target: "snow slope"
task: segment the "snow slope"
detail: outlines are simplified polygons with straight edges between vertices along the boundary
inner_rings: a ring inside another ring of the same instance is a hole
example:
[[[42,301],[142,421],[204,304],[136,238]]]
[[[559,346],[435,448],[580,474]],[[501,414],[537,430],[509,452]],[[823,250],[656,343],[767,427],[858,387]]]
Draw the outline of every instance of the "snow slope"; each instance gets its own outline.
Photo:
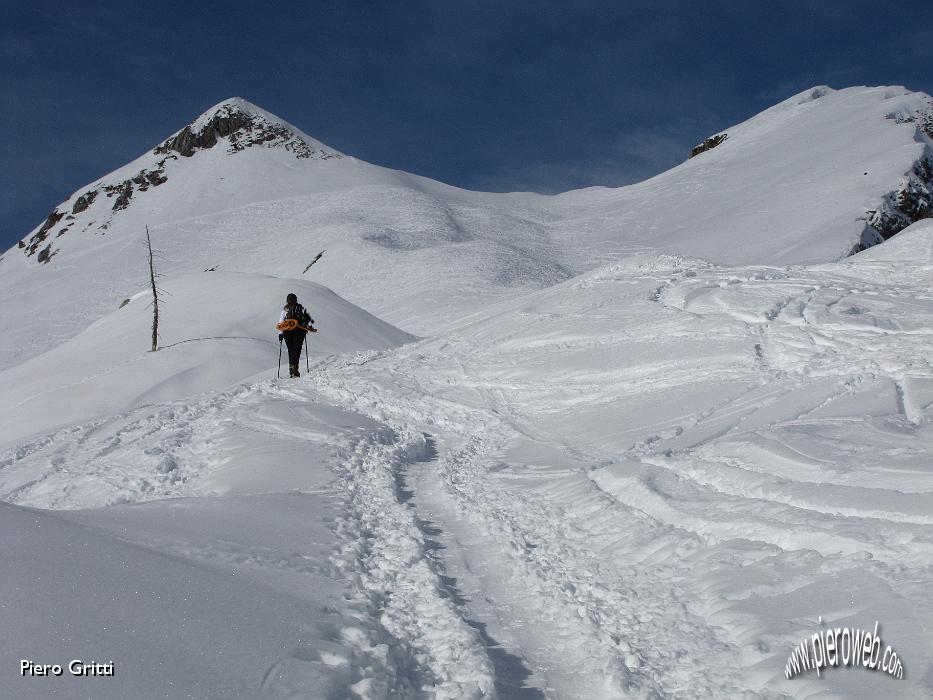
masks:
[[[54,512],[0,503],[0,547],[5,565],[0,570],[0,647],[2,695],[7,698],[196,698],[413,697],[424,680],[389,632],[376,603],[377,590],[361,590],[350,585],[368,554],[358,549],[360,518],[353,515],[344,479],[335,473],[355,452],[379,447],[390,439],[380,426],[361,417],[296,398],[266,382],[250,390],[139,409],[120,419],[90,426],[74,443],[91,434],[111,440],[109,460],[142,477],[133,485],[125,481],[122,501],[150,500],[144,504]],[[452,622],[450,633],[436,635],[439,642],[469,650],[471,637],[444,602],[431,595],[431,573],[410,556],[385,558],[384,570],[406,566],[435,610],[424,624]],[[58,481],[68,506],[100,504],[117,474],[94,474],[83,460],[60,465],[72,478]],[[21,677],[20,659],[65,666],[72,659],[115,664],[114,678],[52,677]],[[174,489],[165,488],[147,457],[155,449],[173,452],[181,465]],[[126,423],[158,417],[160,433],[126,430]],[[483,683],[483,665],[465,666],[463,685]],[[55,504],[51,493],[34,490],[11,499]],[[201,458],[198,463],[180,448],[183,441]],[[396,542],[404,541],[404,522],[397,528]]]
[[[77,421],[115,414],[143,405],[193,396],[205,391],[223,389],[276,366],[279,351],[275,324],[287,294],[294,291],[312,315],[321,333],[308,335],[309,357],[390,347],[414,340],[411,336],[368,314],[316,283],[240,273],[207,272],[158,282],[164,293],[160,306],[160,351],[151,353],[152,292],[138,292],[124,305],[101,318],[76,337],[0,374],[4,400],[0,409],[0,445]],[[288,352],[283,352],[283,365],[287,376]]]
[[[877,207],[930,145],[909,117],[929,99],[897,88],[860,88],[802,94],[731,130],[721,145],[646,183],[618,190],[592,189],[550,197],[472,193],[348,159],[245,102],[220,107],[169,139],[178,156],[160,165],[166,146],[120,173],[75,218],[46,264],[13,249],[0,261],[0,303],[8,366],[0,376],[0,693],[14,697],[470,698],[931,697],[933,529],[933,373],[928,350],[933,318],[933,226],[927,220],[862,253],[837,260],[864,231],[864,208]],[[908,669],[903,681],[858,668],[785,680],[783,667],[794,645],[826,625],[871,628],[875,620]],[[311,337],[311,369],[301,380],[275,380],[275,315],[289,290],[308,306],[321,332]],[[149,314],[139,230],[150,215],[166,292],[160,352],[149,353]],[[17,673],[23,657],[41,663],[114,660],[115,678],[29,678]],[[408,328],[434,329],[429,338],[415,338],[349,302],[361,300]],[[349,301],[300,275],[320,246],[328,250],[307,276],[331,282]],[[142,176],[124,209],[94,208],[128,195],[127,178]]]
[[[905,231],[900,255],[873,250],[838,264],[799,267],[725,267],[677,256],[638,256],[497,308],[446,336],[409,346],[351,371],[331,371],[316,380],[325,395],[396,426],[430,433],[442,447],[436,465],[414,465],[405,474],[417,507],[442,535],[447,569],[492,637],[517,651],[554,697],[737,697],[742,696],[927,697],[932,659],[925,637],[933,618],[929,595],[933,531],[930,410],[933,403],[933,372],[927,351],[933,320],[931,225],[923,223]],[[784,681],[784,664],[793,645],[818,630],[820,617],[829,625],[872,627],[875,620],[909,668],[904,682],[861,669]]]
[[[866,213],[880,208],[882,195],[902,188],[915,162],[933,158],[933,136],[917,126],[917,114],[933,112],[930,96],[896,87],[833,89],[820,87],[797,94],[741,124],[723,130],[729,137],[719,146],[645,182],[618,189],[595,188],[562,194],[557,199],[565,209],[559,229],[564,235],[589,242],[609,241],[704,258],[727,264],[787,264],[836,260],[850,253],[866,229]]]
[[[5,338],[0,367],[20,361],[32,352],[30,329],[53,308],[62,320],[36,340],[58,342],[88,325],[141,285],[147,274],[141,242],[145,225],[150,226],[163,273],[174,276],[208,269],[298,277],[318,251],[327,253],[307,275],[404,330],[423,335],[438,331],[450,321],[492,303],[550,285],[635,251],[666,250],[733,264],[781,264],[835,260],[849,253],[862,237],[869,211],[879,210],[887,194],[898,191],[931,144],[916,116],[930,109],[930,97],[898,88],[817,89],[790,98],[745,123],[727,129],[728,138],[720,145],[642,184],[616,189],[594,188],[552,196],[471,192],[346,157],[246,101],[237,98],[217,105],[185,129],[205,139],[245,125],[190,153],[177,134],[143,157],[77,192],[52,213],[53,224],[38,228],[0,259],[0,333]]]
[[[16,604],[0,608],[5,628],[24,631],[1,639],[5,669],[25,654],[53,660],[74,654],[110,654],[126,671],[120,682],[92,686],[103,696],[160,697],[178,687],[241,697],[297,697],[304,693],[352,697],[810,697],[922,697],[930,695],[931,654],[924,635],[933,621],[929,595],[933,534],[930,413],[933,377],[925,340],[933,326],[933,226],[924,221],[896,239],[839,263],[808,266],[722,266],[682,256],[643,254],[490,309],[446,334],[396,347],[320,357],[303,381],[250,380],[224,391],[145,405],[20,441],[0,456],[4,552],[23,565],[2,570],[0,584]],[[871,628],[875,619],[908,668],[904,681],[858,668],[785,681],[783,667],[792,647],[820,627],[819,621]],[[227,631],[223,614],[264,600],[259,616]],[[45,691],[31,679],[6,678],[23,698]],[[68,590],[81,599],[111,601],[99,612],[68,604]],[[46,619],[75,631],[59,643]],[[80,697],[81,687],[61,679],[62,697]],[[151,556],[169,557],[154,584]],[[194,669],[206,646],[219,652]],[[27,558],[27,542],[47,553]]]

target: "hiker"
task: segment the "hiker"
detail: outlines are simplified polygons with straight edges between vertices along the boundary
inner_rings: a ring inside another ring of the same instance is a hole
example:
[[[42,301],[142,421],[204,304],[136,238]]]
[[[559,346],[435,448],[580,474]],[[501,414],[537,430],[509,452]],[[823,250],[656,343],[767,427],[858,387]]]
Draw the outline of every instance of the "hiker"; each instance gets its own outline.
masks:
[[[300,377],[299,364],[302,348],[307,332],[317,332],[312,325],[314,321],[301,304],[298,303],[297,296],[293,293],[288,293],[286,303],[280,314],[278,327],[280,331],[279,336],[280,344],[284,338],[288,351],[290,378]]]

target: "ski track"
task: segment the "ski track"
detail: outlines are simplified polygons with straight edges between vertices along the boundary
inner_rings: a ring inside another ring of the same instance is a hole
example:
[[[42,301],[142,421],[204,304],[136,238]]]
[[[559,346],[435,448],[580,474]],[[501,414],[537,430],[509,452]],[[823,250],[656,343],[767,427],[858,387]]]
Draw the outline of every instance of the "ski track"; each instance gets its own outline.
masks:
[[[637,563],[620,571],[602,559],[593,536],[607,537],[580,522],[595,509],[612,505],[587,479],[576,476],[552,486],[559,498],[518,489],[504,489],[489,469],[500,463],[497,455],[506,441],[514,433],[496,416],[430,398],[417,390],[405,392],[403,402],[385,400],[385,387],[363,385],[351,378],[351,388],[342,383],[337,367],[328,367],[315,377],[315,385],[325,396],[390,424],[428,426],[448,445],[433,472],[434,490],[444,492],[461,522],[461,533],[478,527],[486,566],[508,582],[496,603],[512,617],[534,621],[533,629],[517,632],[517,645],[533,668],[541,669],[545,688],[556,697],[611,698],[624,694],[635,697],[711,695],[730,687],[727,664],[721,663],[719,678],[705,678],[665,652],[678,644],[684,657],[709,659],[725,653],[728,647],[703,622],[690,612],[663,571],[656,575],[646,574]],[[392,386],[404,386],[403,377],[393,377]],[[488,576],[478,588],[497,585]],[[575,500],[583,503],[575,513]]]
[[[439,698],[474,698],[491,696],[494,687],[492,664],[476,631],[466,623],[458,606],[444,591],[437,564],[429,555],[426,543],[413,511],[397,499],[394,468],[422,458],[428,446],[422,434],[415,433],[389,436],[385,441],[361,440],[338,470],[347,515],[337,525],[347,543],[337,557],[341,568],[367,600],[372,617],[400,643],[412,668],[408,674],[421,680],[417,690]]]
[[[733,680],[736,663],[751,669],[792,642],[789,636],[764,633],[762,621],[732,603],[753,597],[780,598],[814,582],[864,565],[894,596],[908,593],[905,581],[928,580],[933,541],[925,501],[931,485],[911,469],[904,472],[873,468],[895,457],[915,458],[929,449],[928,430],[888,448],[876,437],[846,448],[851,421],[873,430],[897,417],[871,419],[821,416],[820,412],[881,380],[894,384],[905,427],[925,425],[924,412],[905,395],[903,376],[928,382],[933,376],[924,344],[911,337],[928,335],[929,305],[916,304],[917,316],[900,313],[901,326],[886,323],[886,305],[932,298],[853,276],[828,285],[825,278],[793,279],[799,270],[707,271],[701,266],[669,280],[646,298],[675,312],[729,328],[728,317],[738,324],[734,335],[756,346],[747,366],[723,360],[722,379],[750,378],[752,386],[617,454],[551,437],[524,408],[555,393],[466,368],[495,367],[495,359],[449,339],[433,349],[430,342],[385,357],[362,379],[360,369],[379,357],[369,357],[348,368],[324,362],[313,380],[327,398],[400,428],[429,431],[443,448],[436,470],[421,469],[414,500],[421,507],[449,514],[440,519],[451,545],[498,574],[482,575],[461,562],[458,569],[475,580],[469,588],[496,600],[480,606],[528,662],[545,691],[561,697],[663,696],[668,697],[725,697],[778,695],[778,669],[756,674],[749,690]],[[564,477],[546,476],[520,484],[504,457],[508,443],[523,438],[550,444],[589,463]],[[723,549],[745,539],[752,543],[745,564],[777,558],[801,572],[783,585],[755,585],[741,592],[723,581],[736,560]],[[636,396],[690,381],[689,372],[658,364],[613,376],[609,393]],[[639,466],[624,488],[593,467],[621,459],[634,459]],[[826,459],[798,451],[793,446],[795,433],[827,444]],[[559,344],[545,337],[539,345],[564,351],[605,341],[562,335]],[[570,377],[585,396],[598,386],[582,372]],[[502,335],[499,350],[521,344],[519,331]],[[534,620],[532,630],[507,630],[509,619]],[[848,469],[841,464],[865,447],[873,452]],[[704,561],[713,565],[703,584],[692,569]],[[682,662],[699,656],[705,659],[702,669]],[[584,401],[567,395],[562,408]],[[834,485],[814,493],[815,484]],[[728,590],[727,602],[714,594]]]
[[[792,624],[776,629],[746,600],[777,601],[807,589],[817,579],[860,569],[892,595],[908,601],[933,580],[933,521],[924,503],[933,488],[915,466],[933,442],[927,417],[933,374],[928,354],[932,296],[906,278],[903,288],[875,281],[878,265],[852,266],[843,272],[786,268],[725,269],[668,255],[637,267],[612,267],[569,283],[583,295],[577,306],[543,313],[528,305],[491,349],[465,332],[394,349],[323,358],[302,382],[261,382],[191,400],[152,405],[36,438],[0,454],[0,497],[12,503],[50,508],[75,508],[208,493],[205,480],[225,463],[214,447],[228,428],[301,435],[300,414],[286,425],[267,420],[250,410],[263,401],[324,402],[373,418],[382,429],[337,441],[334,471],[343,514],[333,526],[341,544],[333,558],[370,630],[344,639],[378,669],[352,687],[361,697],[724,697],[783,697],[776,660],[797,641]],[[630,365],[602,365],[527,379],[556,355],[611,355],[615,343],[695,342],[713,327],[722,346],[709,349],[702,382],[734,386],[703,405],[655,420],[646,417],[631,437],[625,426],[598,441],[562,427],[562,414],[613,406],[606,398],[638,401],[698,382],[695,362],[651,356]],[[895,407],[866,416],[835,410],[867,392]],[[797,679],[794,693],[827,691],[809,679]],[[522,460],[514,447],[533,443],[543,456]],[[566,333],[540,331],[570,317],[578,324]],[[257,553],[256,566],[280,566]],[[616,305],[636,317],[618,320]],[[599,286],[599,304],[584,295]],[[602,332],[606,322],[625,329]]]

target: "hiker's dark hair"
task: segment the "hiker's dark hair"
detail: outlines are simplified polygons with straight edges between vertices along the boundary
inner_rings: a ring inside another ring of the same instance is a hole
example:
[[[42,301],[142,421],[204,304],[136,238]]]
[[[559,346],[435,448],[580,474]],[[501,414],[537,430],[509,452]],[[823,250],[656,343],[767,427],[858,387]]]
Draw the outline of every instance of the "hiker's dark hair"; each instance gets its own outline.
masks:
[[[298,303],[297,296],[293,293],[289,293],[286,298],[286,306],[292,306]]]

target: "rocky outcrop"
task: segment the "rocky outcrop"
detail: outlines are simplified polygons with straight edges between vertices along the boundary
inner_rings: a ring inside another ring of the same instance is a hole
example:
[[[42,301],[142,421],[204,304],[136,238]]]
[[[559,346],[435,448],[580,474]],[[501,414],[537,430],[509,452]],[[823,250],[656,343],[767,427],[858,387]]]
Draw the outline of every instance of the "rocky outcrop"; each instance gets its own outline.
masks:
[[[728,133],[722,133],[707,138],[702,142],[694,147],[691,151],[688,159],[692,158],[702,153],[710,150],[716,147],[725,141],[728,137]]]
[[[56,208],[48,216],[46,220],[36,233],[22,246],[25,250],[27,256],[31,256],[36,253],[39,247],[49,236],[53,227],[61,221],[65,214]],[[46,254],[46,262],[51,255]]]
[[[890,238],[917,221],[927,218],[933,218],[933,102],[925,109],[912,114],[893,114],[888,117],[899,123],[912,123],[916,125],[916,140],[927,144],[922,158],[915,163],[899,188],[886,194],[877,210],[866,211],[866,227],[859,246],[856,247],[855,252],[865,249]]]
[[[136,190],[142,192],[167,182],[167,178],[164,172],[164,166],[167,159],[161,159],[155,169],[144,169],[134,177],[117,184],[105,185],[97,189],[88,191],[77,198],[71,208],[70,214],[61,211],[57,208],[51,212],[39,230],[25,242],[21,240],[18,245],[28,257],[36,255],[39,262],[48,263],[56,252],[49,244],[40,251],[40,247],[50,235],[54,227],[64,219],[68,223],[55,234],[57,238],[67,233],[73,225],[76,215],[83,213],[93,204],[102,191],[108,198],[116,197],[111,211],[117,211],[127,208]],[[106,230],[108,223],[104,222],[98,229]]]
[[[152,170],[143,170],[132,178],[115,185],[108,185],[103,188],[108,198],[117,196],[111,211],[118,211],[126,208],[129,204],[135,190],[142,192],[167,182],[167,177],[163,171],[165,159],[158,164],[159,168]]]
[[[48,244],[43,250],[39,252],[37,259],[39,263],[46,263],[50,262],[51,258],[57,253],[57,250],[51,250],[51,244]]]
[[[885,195],[879,208],[867,212],[866,226],[868,230],[863,234],[860,250],[890,238],[917,221],[933,217],[933,149],[927,149],[926,156],[915,164],[900,188]]]
[[[72,208],[72,214],[75,215],[84,211],[91,205],[99,193],[95,190],[87,192],[78,198]]]
[[[247,113],[235,103],[228,103],[220,106],[211,117],[199,119],[154,149],[155,154],[177,154],[183,157],[192,157],[198,150],[214,148],[225,137],[229,142],[228,153],[236,153],[253,146],[281,147],[290,152],[297,158],[313,158],[327,159],[339,156],[307,142],[283,124],[270,121],[260,114]]]
[[[215,147],[219,138],[227,137],[235,133],[240,129],[251,125],[252,117],[238,110],[232,110],[219,111],[209,119],[207,123],[195,131],[191,125],[186,126],[177,134],[154,149],[154,153],[161,154],[177,153],[184,157],[191,157],[197,150]]]
[[[914,123],[916,126],[918,139],[925,137],[933,142],[933,100],[928,105],[926,109],[920,110],[914,113],[895,113],[888,115],[888,119],[892,119],[898,123]]]
[[[133,191],[132,181],[128,180],[116,186],[109,186],[106,188],[108,197],[112,197],[115,193],[117,196],[111,211],[117,211],[125,209],[128,205],[132,197]]]

